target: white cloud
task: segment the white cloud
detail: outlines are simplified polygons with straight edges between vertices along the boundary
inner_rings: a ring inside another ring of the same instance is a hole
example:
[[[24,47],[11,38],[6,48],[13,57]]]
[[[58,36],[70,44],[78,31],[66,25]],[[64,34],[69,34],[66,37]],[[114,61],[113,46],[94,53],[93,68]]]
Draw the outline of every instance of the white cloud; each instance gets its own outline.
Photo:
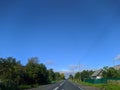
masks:
[[[84,70],[88,69],[86,67],[86,65],[80,64],[71,64],[73,65],[69,65],[69,70],[72,72],[79,72],[83,70]]]
[[[62,73],[72,73],[71,70],[63,69],[60,71],[58,72]]]
[[[115,59],[116,60],[120,60],[120,54],[116,56]]]
[[[65,74],[65,78],[69,78],[69,75],[72,75],[70,74],[75,75],[75,74],[76,73],[71,70],[64,69],[58,72],[63,73]]]
[[[69,69],[71,70],[75,70],[79,68],[79,65],[69,65]]]
[[[49,60],[44,63],[47,65],[53,65],[55,63],[53,61]]]

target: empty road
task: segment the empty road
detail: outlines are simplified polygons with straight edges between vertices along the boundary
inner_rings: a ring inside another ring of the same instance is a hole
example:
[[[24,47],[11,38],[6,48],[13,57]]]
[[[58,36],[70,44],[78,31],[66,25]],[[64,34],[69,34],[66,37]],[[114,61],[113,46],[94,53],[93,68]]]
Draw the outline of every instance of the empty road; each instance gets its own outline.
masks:
[[[67,80],[65,80],[54,84],[44,85],[37,88],[31,89],[28,90],[84,90],[82,89],[78,86],[72,83]]]
[[[77,86],[74,84],[66,80],[67,81],[62,82],[59,86],[52,90],[83,90],[78,86]]]

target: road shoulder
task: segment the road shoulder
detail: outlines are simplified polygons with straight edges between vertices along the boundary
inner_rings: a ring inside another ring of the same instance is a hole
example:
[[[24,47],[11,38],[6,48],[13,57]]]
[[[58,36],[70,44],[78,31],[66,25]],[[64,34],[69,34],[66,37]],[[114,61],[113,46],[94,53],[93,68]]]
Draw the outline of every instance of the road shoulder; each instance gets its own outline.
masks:
[[[102,90],[100,88],[97,88],[97,87],[92,87],[92,86],[84,85],[84,84],[78,84],[78,83],[72,82],[73,83],[82,89],[82,90]],[[70,81],[71,82],[71,81]]]

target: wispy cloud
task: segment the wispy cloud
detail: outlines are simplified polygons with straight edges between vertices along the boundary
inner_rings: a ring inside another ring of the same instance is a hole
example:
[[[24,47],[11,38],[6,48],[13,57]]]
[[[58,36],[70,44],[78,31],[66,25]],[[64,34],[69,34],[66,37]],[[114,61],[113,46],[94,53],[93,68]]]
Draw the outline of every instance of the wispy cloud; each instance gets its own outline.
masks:
[[[51,60],[49,60],[44,63],[47,65],[53,65],[55,63]]]
[[[69,69],[71,70],[75,70],[79,68],[79,65],[69,65]]]
[[[113,59],[117,60],[120,60],[120,54],[119,54]]]
[[[79,71],[79,68],[83,67],[81,66],[83,65],[72,64],[70,65],[68,65],[68,69],[63,69],[60,71],[58,72],[63,73],[64,73],[66,78],[68,78],[70,74],[75,75],[75,73]]]
[[[68,66],[69,71],[72,72],[79,72],[83,70],[87,70],[91,68],[86,67],[90,65],[80,64],[72,64]]]

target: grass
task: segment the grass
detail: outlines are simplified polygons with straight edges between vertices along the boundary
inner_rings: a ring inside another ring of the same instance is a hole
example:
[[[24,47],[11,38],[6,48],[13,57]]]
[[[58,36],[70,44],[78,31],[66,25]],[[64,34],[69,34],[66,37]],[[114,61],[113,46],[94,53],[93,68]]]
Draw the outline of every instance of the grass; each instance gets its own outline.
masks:
[[[31,87],[31,85],[21,85],[19,86],[20,90],[26,89],[30,89]]]
[[[19,90],[29,89],[34,88],[36,88],[41,85],[37,84],[34,84],[32,85],[21,85],[19,86]],[[57,82],[58,81],[52,81],[49,83],[53,84]]]
[[[120,86],[118,85],[110,84],[109,84],[102,86],[102,89],[105,90],[120,90]]]
[[[21,85],[19,86],[19,90],[25,90],[23,89],[27,90],[26,89],[36,88],[41,85],[37,84],[34,84],[32,85]],[[58,81],[51,81],[50,84],[53,84],[57,82]],[[43,85],[44,85],[44,84],[43,83]]]
[[[105,84],[95,84],[84,82],[79,81],[75,80],[72,80],[72,82],[74,82],[78,84],[81,84],[94,87],[100,88],[102,90],[120,90],[120,80],[119,82],[117,81],[109,81]]]
[[[39,86],[38,84],[35,84],[31,85],[20,85],[19,88],[21,90],[28,89],[35,88]]]

